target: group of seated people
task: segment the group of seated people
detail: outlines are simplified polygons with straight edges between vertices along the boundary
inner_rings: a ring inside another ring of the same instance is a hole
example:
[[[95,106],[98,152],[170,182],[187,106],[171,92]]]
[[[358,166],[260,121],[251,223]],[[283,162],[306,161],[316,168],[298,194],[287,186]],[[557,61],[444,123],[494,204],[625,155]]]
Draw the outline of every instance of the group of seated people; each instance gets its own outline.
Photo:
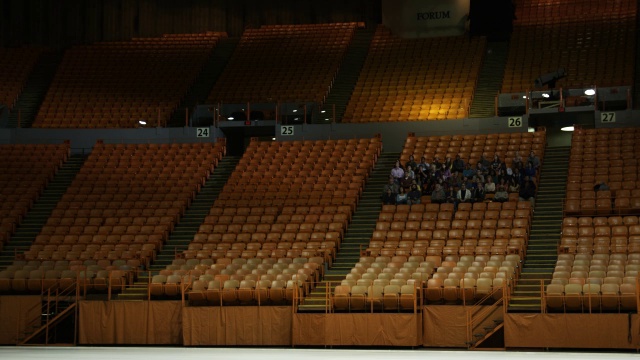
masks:
[[[487,200],[502,202],[509,201],[509,193],[516,193],[521,201],[529,201],[534,202],[536,191],[536,177],[540,167],[540,160],[532,150],[526,161],[516,152],[510,168],[495,154],[492,162],[482,156],[474,167],[462,160],[458,154],[453,162],[449,156],[442,163],[437,155],[430,165],[423,156],[417,164],[413,154],[404,165],[397,161],[389,176],[389,183],[385,185],[382,196],[382,203],[387,204],[420,204],[422,196],[430,196],[431,203],[452,203],[456,206],[462,202],[483,202]]]

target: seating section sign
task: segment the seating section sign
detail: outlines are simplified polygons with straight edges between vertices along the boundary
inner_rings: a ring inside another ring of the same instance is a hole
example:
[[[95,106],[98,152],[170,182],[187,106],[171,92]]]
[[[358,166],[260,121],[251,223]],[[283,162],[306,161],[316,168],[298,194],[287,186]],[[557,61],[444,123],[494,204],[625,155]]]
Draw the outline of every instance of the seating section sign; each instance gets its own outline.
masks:
[[[416,38],[450,36],[455,36],[464,34],[470,8],[470,0],[382,0],[382,10],[383,24],[392,30],[395,35],[405,38]]]

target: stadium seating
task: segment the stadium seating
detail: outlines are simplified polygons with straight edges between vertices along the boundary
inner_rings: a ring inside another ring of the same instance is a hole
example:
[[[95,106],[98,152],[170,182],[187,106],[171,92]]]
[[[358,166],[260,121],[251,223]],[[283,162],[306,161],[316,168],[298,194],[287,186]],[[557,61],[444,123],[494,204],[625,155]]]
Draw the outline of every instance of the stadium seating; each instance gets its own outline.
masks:
[[[164,125],[187,91],[220,38],[227,37],[224,33],[166,35],[156,38],[138,38],[123,42],[108,42],[73,47],[66,52],[35,120],[33,126],[43,128],[130,128],[138,126],[140,120],[146,121],[149,126],[160,126]]]
[[[2,87],[0,87],[0,104],[4,105],[10,109],[14,107],[16,101],[19,95],[22,91],[29,75],[33,67],[36,63],[43,50],[38,48],[14,48],[10,49],[4,48],[0,48],[0,77],[2,80]]]
[[[636,214],[640,212],[640,184],[637,180],[638,176],[636,161],[636,140],[640,135],[634,128],[620,128],[616,129],[580,129],[573,134],[571,152],[569,162],[570,172],[567,182],[567,194],[565,200],[565,213],[570,216],[583,215],[621,215]],[[610,190],[600,191],[595,191],[595,186],[603,182],[608,186]]]
[[[402,39],[393,35],[388,28],[380,24],[377,29],[365,63],[344,115],[343,122],[415,121],[420,120],[438,120],[462,118],[466,117],[473,95],[487,40],[483,38],[456,37],[413,39]]]
[[[329,24],[283,25],[264,25],[257,29],[246,29],[229,63],[209,94],[209,103],[243,104],[249,102],[265,103],[286,102],[315,102],[319,104],[324,102],[345,53],[358,23],[333,23]]]
[[[28,251],[21,254],[5,275],[11,285],[10,291],[35,290],[37,285],[25,288],[15,277],[23,273],[33,275],[36,279],[51,275],[60,279],[67,270],[83,276],[83,288],[105,291],[107,282],[111,282],[116,288],[123,285],[122,277],[132,280],[130,274],[122,274],[147,266],[154,257],[204,181],[210,174],[225,151],[224,142],[215,143],[144,145],[103,144],[99,142],[54,210]],[[57,273],[48,274],[47,270],[57,270]],[[112,270],[124,270],[114,275]],[[102,272],[107,269],[112,274]]]
[[[69,144],[53,145],[0,145],[0,168],[2,172],[0,176],[0,192],[2,199],[0,206],[0,250],[3,243],[7,242],[28,211],[60,167],[67,159],[70,151]]]
[[[516,13],[510,47],[502,88],[502,93],[517,92],[533,89],[535,78],[564,67],[568,76],[556,82],[556,88],[562,87],[611,86],[632,85],[635,55],[631,44],[635,43],[635,30],[637,2],[632,0],[625,0],[612,3],[593,0],[585,1],[568,0],[552,1],[530,0],[519,0],[515,2]]]

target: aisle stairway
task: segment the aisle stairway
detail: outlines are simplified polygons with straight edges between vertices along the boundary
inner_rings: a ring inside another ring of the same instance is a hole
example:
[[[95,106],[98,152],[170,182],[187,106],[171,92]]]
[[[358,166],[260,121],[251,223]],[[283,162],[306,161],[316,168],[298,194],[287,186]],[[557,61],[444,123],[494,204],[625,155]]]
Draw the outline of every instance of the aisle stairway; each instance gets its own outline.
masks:
[[[563,201],[565,194],[568,171],[568,162],[570,151],[570,147],[546,147],[533,219],[530,237],[521,274],[514,291],[512,300],[509,306],[509,311],[522,312],[539,312],[541,301],[541,280],[545,285],[550,282],[557,258],[557,249],[560,239],[561,226],[563,217]]]
[[[177,253],[180,253],[186,249],[206,217],[231,173],[232,173],[240,159],[240,156],[224,156],[183,216],[175,227],[169,238],[157,255],[149,269],[153,275],[170,265],[175,258]],[[143,275],[139,276],[136,283],[137,287],[126,289],[123,294],[119,294],[118,299],[134,300],[135,299],[145,299],[147,290],[145,285],[148,283],[148,273]]]
[[[374,33],[375,29],[362,28],[356,30],[351,43],[343,59],[335,79],[325,103],[324,107],[327,112],[323,114],[316,120],[319,123],[325,123],[326,119],[330,119],[333,107],[335,104],[335,114],[336,122],[341,122],[344,113],[349,100],[357,82],[362,68],[365,62]]]
[[[326,271],[322,282],[304,300],[299,308],[299,312],[325,312],[326,282],[340,283],[351,270],[359,260],[361,248],[366,248],[369,243],[375,228],[376,222],[382,207],[380,198],[384,185],[387,184],[390,172],[396,160],[400,157],[400,153],[383,153],[379,158],[364,189],[363,193],[346,232],[335,260],[330,268]]]
[[[483,118],[496,116],[495,109],[495,98],[500,91],[506,63],[507,61],[509,44],[508,41],[489,41],[486,47],[486,51],[483,64],[479,74],[473,100],[470,109],[469,118]]]
[[[2,253],[0,253],[0,269],[5,268],[13,262],[16,253],[21,253],[28,249],[47,221],[53,210],[81,168],[86,158],[86,155],[71,155],[67,162],[62,165],[53,179],[46,187],[22,221],[8,243],[4,247]]]
[[[26,82],[25,86],[9,116],[8,127],[12,128],[17,127],[30,127],[34,120],[57,70],[58,66],[62,59],[62,52],[56,51],[49,51],[42,54],[35,65]],[[17,123],[20,118],[20,124]]]
[[[191,86],[178,106],[173,112],[167,124],[168,127],[181,127],[185,126],[185,108],[189,108],[189,115],[196,105],[204,103],[218,78],[225,68],[239,41],[239,38],[223,38],[218,43],[201,71],[198,75],[195,81]]]

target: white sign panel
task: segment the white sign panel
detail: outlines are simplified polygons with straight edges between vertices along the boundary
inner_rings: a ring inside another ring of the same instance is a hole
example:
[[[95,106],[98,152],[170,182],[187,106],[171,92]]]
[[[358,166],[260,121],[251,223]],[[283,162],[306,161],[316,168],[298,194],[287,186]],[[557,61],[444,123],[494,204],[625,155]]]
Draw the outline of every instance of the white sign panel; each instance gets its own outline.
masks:
[[[202,127],[204,128],[196,128],[197,132],[197,138],[206,138],[210,137],[210,128],[206,127]]]
[[[470,9],[470,0],[382,0],[382,16],[383,24],[390,29],[396,35],[405,38],[414,38],[448,36],[457,36],[465,33],[465,25]]]
[[[508,120],[508,127],[512,128],[513,127],[522,127],[522,117],[509,117]]]
[[[294,135],[294,126],[290,125],[283,125],[279,128],[281,129],[280,134],[282,136],[290,136]]]
[[[602,112],[601,111],[600,116],[601,123],[611,123],[616,122],[616,113],[614,112]]]

